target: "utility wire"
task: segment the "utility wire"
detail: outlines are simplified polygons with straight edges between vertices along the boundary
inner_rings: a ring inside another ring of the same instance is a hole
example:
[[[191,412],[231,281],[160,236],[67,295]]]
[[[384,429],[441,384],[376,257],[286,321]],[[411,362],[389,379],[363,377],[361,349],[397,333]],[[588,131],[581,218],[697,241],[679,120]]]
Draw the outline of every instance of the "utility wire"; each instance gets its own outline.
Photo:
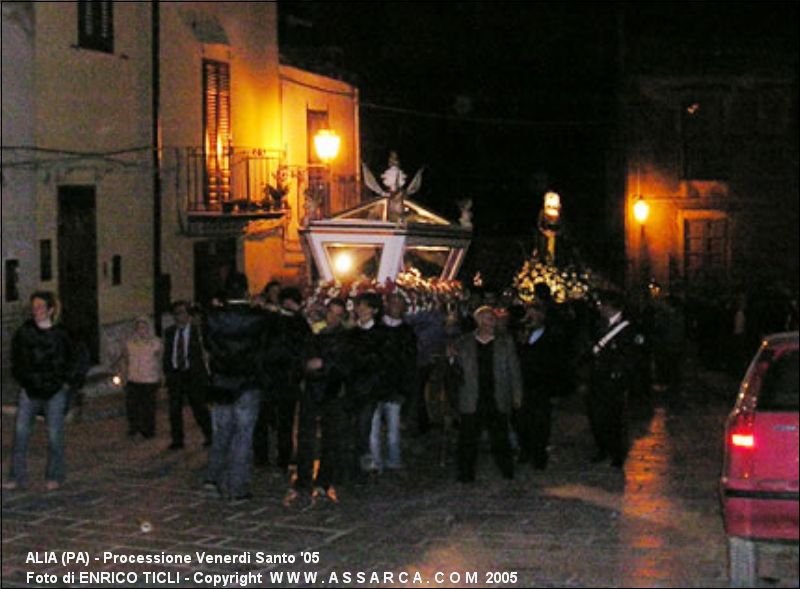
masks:
[[[469,122],[481,124],[506,125],[536,127],[599,127],[605,124],[598,121],[534,121],[522,119],[507,119],[483,117],[475,117],[437,113],[415,109],[396,107],[367,102],[360,102],[360,108],[417,116],[424,118]]]

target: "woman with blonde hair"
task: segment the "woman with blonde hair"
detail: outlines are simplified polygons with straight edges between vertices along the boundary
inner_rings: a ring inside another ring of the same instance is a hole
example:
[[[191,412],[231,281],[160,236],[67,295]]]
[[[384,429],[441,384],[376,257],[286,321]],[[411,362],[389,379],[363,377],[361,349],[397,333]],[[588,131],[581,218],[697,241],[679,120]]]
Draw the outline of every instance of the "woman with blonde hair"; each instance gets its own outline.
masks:
[[[156,395],[162,379],[162,360],[163,346],[161,340],[155,335],[148,316],[139,316],[134,321],[134,333],[126,340],[122,355],[123,374],[126,384],[126,412],[128,423],[128,435],[132,437],[141,434],[145,439],[153,438],[155,434]]]

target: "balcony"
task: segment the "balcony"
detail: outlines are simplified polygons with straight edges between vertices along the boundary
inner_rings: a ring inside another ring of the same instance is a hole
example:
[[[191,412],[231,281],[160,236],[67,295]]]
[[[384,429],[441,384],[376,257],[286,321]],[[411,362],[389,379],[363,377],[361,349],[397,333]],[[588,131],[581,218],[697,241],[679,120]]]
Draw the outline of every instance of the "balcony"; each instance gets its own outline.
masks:
[[[288,191],[283,163],[283,151],[229,146],[210,154],[200,147],[177,148],[173,150],[176,188],[179,198],[183,201],[181,225],[185,233],[192,236],[222,236],[239,234],[252,221],[284,218],[289,210],[287,201]]]
[[[310,166],[286,165],[284,151],[231,146],[212,155],[200,147],[176,148],[165,153],[165,159],[174,158],[174,161],[165,161],[165,169],[175,171],[174,184],[179,198],[183,204],[181,208],[181,228],[186,235],[198,237],[219,237],[240,235],[252,221],[268,221],[259,225],[281,228],[290,220],[292,207],[297,207],[298,220],[303,217],[309,198],[318,201],[319,212],[326,216],[361,202],[362,188],[354,176],[330,175]]]

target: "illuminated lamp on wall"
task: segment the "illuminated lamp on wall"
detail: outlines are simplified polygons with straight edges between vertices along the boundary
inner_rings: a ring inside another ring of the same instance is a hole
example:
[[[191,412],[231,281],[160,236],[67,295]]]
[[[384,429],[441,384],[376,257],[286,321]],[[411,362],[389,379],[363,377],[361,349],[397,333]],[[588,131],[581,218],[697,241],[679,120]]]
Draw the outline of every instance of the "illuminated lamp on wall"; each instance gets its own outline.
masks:
[[[329,129],[320,129],[314,136],[314,144],[315,150],[318,156],[323,162],[327,163],[336,158],[338,154],[341,142],[340,137],[333,131]]]
[[[649,217],[650,207],[648,203],[640,196],[633,206],[634,217],[638,223],[644,225]]]

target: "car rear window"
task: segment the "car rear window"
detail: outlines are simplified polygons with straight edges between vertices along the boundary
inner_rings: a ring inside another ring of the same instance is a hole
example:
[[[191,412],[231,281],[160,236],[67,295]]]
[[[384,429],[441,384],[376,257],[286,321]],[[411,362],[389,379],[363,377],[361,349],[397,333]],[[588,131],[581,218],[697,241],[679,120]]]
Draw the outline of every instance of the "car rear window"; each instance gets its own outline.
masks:
[[[765,375],[762,387],[758,396],[758,407],[762,410],[798,410],[800,403],[800,368],[798,350],[792,350],[782,354],[774,360]]]

